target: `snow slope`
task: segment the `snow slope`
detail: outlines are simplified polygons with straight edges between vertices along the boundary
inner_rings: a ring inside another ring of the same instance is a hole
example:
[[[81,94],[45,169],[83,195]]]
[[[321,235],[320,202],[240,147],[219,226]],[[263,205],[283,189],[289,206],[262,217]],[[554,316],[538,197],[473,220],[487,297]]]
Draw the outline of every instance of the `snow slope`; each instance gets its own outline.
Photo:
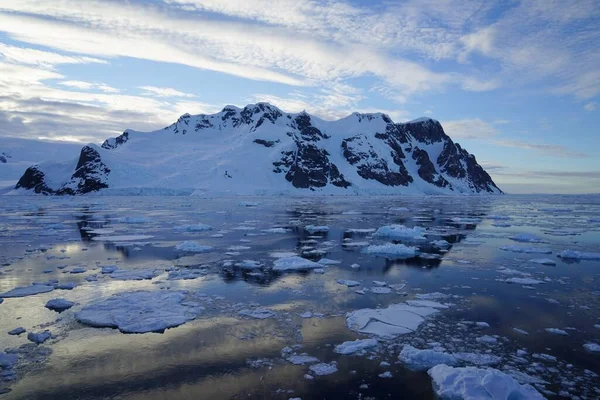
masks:
[[[101,146],[91,144],[83,148],[79,158],[57,162],[46,162],[30,167],[21,178],[13,193],[21,193],[25,190],[45,194],[81,194],[95,192],[106,194],[237,194],[252,195],[275,194],[448,194],[501,193],[489,176],[477,163],[475,158],[449,139],[438,121],[426,118],[397,125],[385,114],[354,114],[336,121],[325,121],[305,113],[289,114],[267,103],[259,103],[242,108],[227,105],[221,112],[210,115],[183,115],[173,124],[159,131],[145,133],[128,130],[118,137],[109,139]]]

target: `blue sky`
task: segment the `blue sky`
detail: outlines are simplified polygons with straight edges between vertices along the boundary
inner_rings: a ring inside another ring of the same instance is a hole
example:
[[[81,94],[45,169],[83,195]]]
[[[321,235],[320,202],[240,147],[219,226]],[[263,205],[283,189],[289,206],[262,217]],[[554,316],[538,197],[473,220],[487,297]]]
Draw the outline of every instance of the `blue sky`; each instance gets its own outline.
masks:
[[[508,192],[586,193],[600,191],[600,1],[574,0],[489,1],[411,0],[406,1],[212,0],[95,1],[91,0],[3,0],[0,4],[0,136],[95,142],[120,133],[125,129],[155,130],[173,122],[181,113],[214,113],[227,104],[243,105],[266,100],[289,112],[305,110],[326,119],[337,119],[355,111],[386,111],[396,122],[427,116],[440,120],[450,136],[475,155],[501,188]]]

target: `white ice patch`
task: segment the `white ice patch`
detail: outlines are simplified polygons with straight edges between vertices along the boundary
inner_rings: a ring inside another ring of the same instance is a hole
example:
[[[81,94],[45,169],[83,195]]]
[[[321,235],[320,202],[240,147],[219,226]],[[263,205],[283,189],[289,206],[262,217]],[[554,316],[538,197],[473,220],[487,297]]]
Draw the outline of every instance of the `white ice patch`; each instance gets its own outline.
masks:
[[[352,280],[349,280],[341,279],[336,282],[339,284],[344,285],[350,287],[355,287],[360,285],[360,282]]]
[[[404,346],[399,356],[399,360],[406,365],[410,370],[421,371],[427,370],[439,364],[455,365],[457,361],[453,355],[428,349],[422,350],[416,348],[410,345],[404,345]]]
[[[478,224],[482,221],[480,218],[466,217],[454,217],[450,219],[453,223],[460,224]]]
[[[418,227],[408,228],[403,225],[389,225],[380,227],[375,233],[374,236],[376,237],[394,239],[401,240],[399,239],[421,240],[425,240],[424,233],[426,228]]]
[[[327,226],[306,225],[305,228],[306,231],[312,234],[315,233],[324,233],[329,232],[329,227]]]
[[[298,256],[292,256],[290,257],[282,257],[278,259],[274,262],[273,270],[280,271],[285,271],[304,270],[320,268],[323,266],[318,263],[309,260]]]
[[[496,369],[483,369],[472,367],[465,367],[459,368],[441,364],[430,369],[428,373],[432,378],[437,395],[441,398],[446,399],[481,400],[541,400],[545,398],[530,385],[521,385],[512,377]]]
[[[553,260],[545,258],[535,258],[537,259],[532,259],[528,261],[536,264],[552,266],[556,265],[556,262]]]
[[[443,240],[436,240],[431,242],[431,245],[438,248],[443,249],[444,249],[450,246],[450,243],[445,240],[441,239]]]
[[[325,258],[323,258],[319,260],[318,263],[322,265],[336,265],[341,263],[341,261],[337,260],[333,260]]]
[[[530,253],[547,254],[551,254],[552,250],[548,248],[536,247],[527,247],[512,245],[509,245],[505,246],[501,246],[500,249],[505,251],[509,251],[519,253]]]
[[[236,263],[236,266],[242,269],[248,270],[257,269],[261,268],[263,264],[261,262],[253,260],[243,260],[242,262]]]
[[[32,285],[25,287],[18,287],[8,291],[0,294],[0,298],[5,298],[24,297],[53,291],[55,288],[54,286],[44,285]]]
[[[428,307],[440,309],[448,309],[449,305],[444,304],[437,302],[429,300],[410,300],[406,301],[406,303],[412,306],[423,307]]]
[[[176,232],[196,232],[209,231],[213,229],[212,226],[200,223],[199,224],[191,225],[186,225],[178,226],[172,229]]]
[[[176,250],[185,252],[198,253],[206,252],[214,250],[215,249],[211,246],[202,245],[195,241],[185,241],[178,243],[175,247]]]
[[[600,344],[594,343],[587,343],[583,345],[584,349],[590,352],[596,353],[600,352]]]
[[[557,335],[568,336],[569,334],[565,331],[561,329],[557,328],[546,328],[545,331],[549,333]]]
[[[511,278],[506,279],[502,280],[498,280],[500,281],[508,283],[520,284],[525,285],[542,284],[545,282],[536,279],[530,278],[525,278],[513,277]]]
[[[302,355],[292,355],[286,358],[287,361],[295,365],[301,365],[317,363],[320,361],[318,358],[304,354],[300,354]]]
[[[508,237],[510,238],[508,239],[519,242],[532,243],[544,243],[544,241],[538,236],[531,234],[525,233],[524,233],[516,235]]]
[[[290,232],[290,230],[285,228],[277,227],[275,228],[271,228],[263,230],[264,233],[283,234]]]
[[[487,365],[492,365],[500,363],[503,359],[500,357],[492,354],[482,353],[477,353],[460,352],[452,354],[458,360],[463,362],[480,366]]]
[[[321,376],[329,375],[334,373],[338,371],[337,367],[334,363],[329,364],[325,363],[321,363],[313,365],[312,364],[309,368],[309,369],[314,375]]]
[[[382,245],[371,245],[367,247],[363,250],[364,253],[376,256],[399,259],[413,257],[417,255],[417,247],[411,247],[400,244],[387,243]]]
[[[138,291],[117,294],[105,299],[86,306],[74,316],[81,323],[95,327],[105,327],[116,328],[125,333],[162,332],[166,329],[178,326],[196,318],[204,308],[194,303],[184,302],[186,296],[184,292],[172,291]]]
[[[561,252],[560,252],[557,256],[564,259],[570,259],[591,260],[600,260],[600,253],[588,252],[583,252],[572,250],[565,250]]]
[[[413,332],[425,321],[425,317],[429,316],[438,312],[437,308],[427,307],[416,307],[401,303],[399,304],[393,304],[386,308],[382,309],[361,309],[348,313],[346,321],[348,328],[354,331],[365,334],[371,334],[383,337],[392,337]]]
[[[376,339],[358,339],[353,341],[347,341],[335,346],[334,351],[337,353],[345,355],[351,354],[359,352],[364,352],[364,350],[375,347],[379,344]]]

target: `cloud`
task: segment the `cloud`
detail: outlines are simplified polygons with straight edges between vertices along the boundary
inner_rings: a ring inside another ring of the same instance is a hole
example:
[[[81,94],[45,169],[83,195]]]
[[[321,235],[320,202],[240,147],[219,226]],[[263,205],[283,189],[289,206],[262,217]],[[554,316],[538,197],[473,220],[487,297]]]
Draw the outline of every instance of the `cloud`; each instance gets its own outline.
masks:
[[[119,93],[120,90],[110,86],[103,83],[98,83],[82,81],[74,80],[70,80],[66,81],[62,81],[57,83],[61,85],[83,90],[92,90],[96,89],[108,93]]]
[[[493,125],[478,118],[470,119],[443,121],[442,123],[447,134],[454,139],[487,139],[499,134],[499,132]]]
[[[144,95],[153,95],[159,97],[185,97],[189,98],[196,97],[194,94],[186,93],[179,91],[175,89],[166,87],[144,86],[137,87],[145,92]]]
[[[0,54],[5,62],[9,62],[36,66],[53,69],[56,65],[63,64],[82,64],[93,63],[106,64],[107,61],[89,57],[69,56],[52,52],[44,51],[28,48],[7,45],[3,43],[0,43]]]
[[[583,108],[587,111],[590,112],[594,111],[597,109],[598,105],[596,102],[590,102],[586,104],[585,104]]]
[[[517,148],[536,151],[542,154],[563,157],[588,157],[589,155],[585,153],[572,150],[565,146],[541,143],[533,143],[517,140],[494,140],[491,142],[499,146]]]

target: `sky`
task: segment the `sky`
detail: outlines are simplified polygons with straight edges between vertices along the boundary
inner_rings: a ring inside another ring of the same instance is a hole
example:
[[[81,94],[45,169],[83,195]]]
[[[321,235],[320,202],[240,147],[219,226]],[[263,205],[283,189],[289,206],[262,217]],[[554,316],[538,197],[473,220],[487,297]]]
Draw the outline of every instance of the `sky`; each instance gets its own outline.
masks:
[[[98,143],[127,129],[154,131],[174,122],[182,114],[215,113],[228,104],[240,106],[266,100],[289,113],[303,110],[330,121],[354,112],[386,112],[396,123],[425,116],[439,120],[448,134],[474,155],[501,188],[510,193],[600,193],[600,0],[507,0],[495,2],[486,0],[328,1],[302,0],[98,0],[0,0],[0,136]]]

